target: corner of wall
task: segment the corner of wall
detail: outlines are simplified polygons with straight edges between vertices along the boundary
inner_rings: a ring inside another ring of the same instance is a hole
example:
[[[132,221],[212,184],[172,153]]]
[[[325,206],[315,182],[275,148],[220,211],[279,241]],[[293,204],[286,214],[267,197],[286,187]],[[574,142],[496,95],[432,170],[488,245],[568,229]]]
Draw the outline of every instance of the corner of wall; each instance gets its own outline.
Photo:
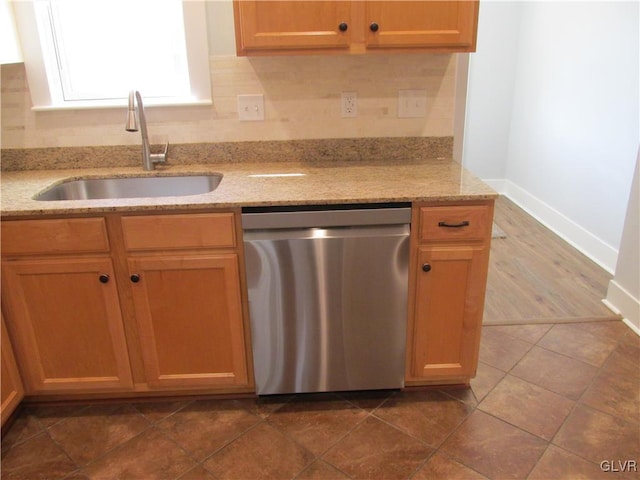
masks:
[[[640,217],[640,149],[639,149],[625,218],[621,242],[614,277],[611,281],[604,301],[607,306],[612,306],[622,314],[627,325],[640,335],[640,229],[639,221]]]
[[[603,299],[603,303],[611,310],[623,316],[623,322],[633,330],[636,334],[640,336],[640,299],[634,298],[631,293],[627,291],[613,279],[610,281],[607,293],[607,298]]]
[[[614,273],[618,255],[618,251],[590,232],[542,200],[510,180],[506,180],[504,194],[521,208],[572,246],[610,273]]]
[[[463,164],[463,154],[464,134],[466,114],[467,94],[469,71],[469,53],[461,53],[456,55],[456,72],[454,102],[454,122],[453,129],[454,136],[453,159],[459,163]]]

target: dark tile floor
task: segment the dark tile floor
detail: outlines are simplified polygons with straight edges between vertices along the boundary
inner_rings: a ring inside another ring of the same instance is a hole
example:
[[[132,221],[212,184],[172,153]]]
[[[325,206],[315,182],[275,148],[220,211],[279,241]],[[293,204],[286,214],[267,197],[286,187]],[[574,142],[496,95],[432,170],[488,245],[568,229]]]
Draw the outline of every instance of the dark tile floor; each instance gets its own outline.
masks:
[[[2,441],[2,479],[239,479],[338,479],[359,478],[382,479],[517,479],[640,478],[631,461],[640,467],[640,338],[620,322],[484,327],[479,369],[470,389],[441,389],[407,392],[372,392],[286,396],[235,400],[206,400],[61,407],[26,407]],[[600,468],[602,462],[613,471],[607,473]]]

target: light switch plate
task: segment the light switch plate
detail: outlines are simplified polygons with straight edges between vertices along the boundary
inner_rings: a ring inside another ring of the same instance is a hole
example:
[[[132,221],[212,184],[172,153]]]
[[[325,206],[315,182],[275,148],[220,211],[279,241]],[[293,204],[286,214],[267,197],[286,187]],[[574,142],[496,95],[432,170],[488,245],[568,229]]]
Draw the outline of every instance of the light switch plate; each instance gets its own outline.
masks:
[[[398,95],[398,118],[417,118],[426,117],[427,103],[427,90],[399,90]]]
[[[238,95],[237,99],[239,120],[242,121],[263,121],[265,117],[264,114],[264,96],[261,94],[252,94],[248,95]]]

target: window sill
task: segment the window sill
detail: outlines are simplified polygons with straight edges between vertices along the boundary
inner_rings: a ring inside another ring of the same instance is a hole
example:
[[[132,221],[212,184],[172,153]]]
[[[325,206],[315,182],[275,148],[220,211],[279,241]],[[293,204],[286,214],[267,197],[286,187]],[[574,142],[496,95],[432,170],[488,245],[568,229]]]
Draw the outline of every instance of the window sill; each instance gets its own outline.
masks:
[[[115,108],[127,108],[128,102],[126,98],[119,99],[84,101],[70,101],[63,103],[48,105],[35,105],[30,109],[35,112],[44,111],[86,110],[110,109]],[[173,107],[196,106],[205,106],[212,105],[212,99],[207,99],[199,100],[191,98],[143,98],[145,109],[149,107]]]

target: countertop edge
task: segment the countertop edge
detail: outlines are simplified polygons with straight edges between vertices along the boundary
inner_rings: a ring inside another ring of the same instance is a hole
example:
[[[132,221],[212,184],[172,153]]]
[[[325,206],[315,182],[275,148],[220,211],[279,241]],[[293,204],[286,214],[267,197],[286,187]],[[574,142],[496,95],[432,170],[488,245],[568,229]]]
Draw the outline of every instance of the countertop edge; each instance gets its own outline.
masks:
[[[41,170],[14,172],[3,172],[0,218],[5,219],[34,216],[55,216],[137,212],[167,212],[192,210],[231,209],[253,206],[268,206],[412,202],[465,202],[497,199],[499,194],[452,159],[428,158],[420,161],[361,163],[344,162],[310,166],[304,163],[264,163],[179,165],[151,172],[142,172],[138,167],[64,170]],[[221,173],[224,177],[219,187],[212,192],[193,196],[120,199],[105,200],[37,201],[32,197],[50,186],[72,178],[109,176],[120,177],[147,175],[156,176],[176,174],[191,175],[198,173]],[[254,178],[256,172],[276,173],[273,178]],[[299,172],[295,178],[287,177],[286,172]]]
[[[190,211],[194,212],[212,210],[228,210],[246,207],[293,206],[318,205],[342,205],[404,203],[432,203],[485,201],[494,200],[500,195],[496,194],[467,195],[453,196],[449,195],[441,196],[430,196],[414,198],[401,197],[397,198],[367,199],[337,199],[312,201],[252,202],[242,203],[232,202],[185,204],[142,205],[128,206],[103,206],[91,207],[85,206],[77,208],[67,207],[62,207],[58,209],[16,210],[0,210],[0,219],[18,219],[23,217],[44,216],[58,217],[56,216],[96,215],[113,213],[150,212],[160,213],[165,212]]]

